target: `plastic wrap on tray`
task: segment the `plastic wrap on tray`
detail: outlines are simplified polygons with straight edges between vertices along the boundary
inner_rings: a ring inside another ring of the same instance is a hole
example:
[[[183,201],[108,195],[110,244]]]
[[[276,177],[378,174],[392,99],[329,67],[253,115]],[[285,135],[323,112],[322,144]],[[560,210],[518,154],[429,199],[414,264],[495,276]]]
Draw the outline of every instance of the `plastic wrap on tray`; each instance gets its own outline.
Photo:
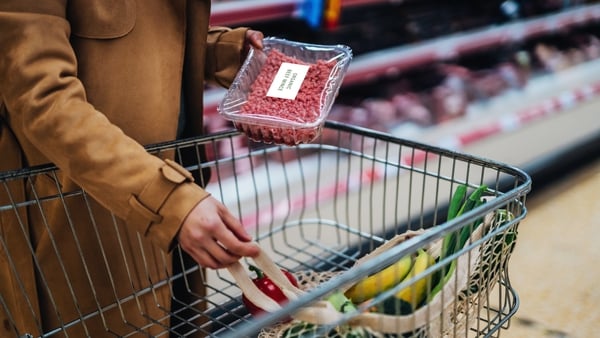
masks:
[[[320,45],[296,42],[272,37],[264,38],[264,46],[262,50],[252,49],[218,108],[219,113],[225,118],[233,122],[234,126],[253,140],[261,142],[292,145],[311,142],[320,135],[322,127],[336,97],[352,56],[351,48],[343,45]]]

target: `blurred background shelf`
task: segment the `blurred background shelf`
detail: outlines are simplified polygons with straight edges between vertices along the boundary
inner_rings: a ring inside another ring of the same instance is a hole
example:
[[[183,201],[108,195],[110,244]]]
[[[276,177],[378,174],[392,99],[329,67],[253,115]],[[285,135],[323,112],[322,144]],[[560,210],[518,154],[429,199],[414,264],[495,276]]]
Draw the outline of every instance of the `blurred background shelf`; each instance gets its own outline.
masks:
[[[248,25],[261,30],[267,35],[314,43],[343,44],[351,46],[355,54],[329,118],[388,132],[397,136],[467,152],[478,144],[483,145],[496,140],[479,153],[492,157],[522,131],[527,137],[527,131],[537,125],[545,131],[518,149],[519,156],[505,159],[511,164],[526,165],[553,149],[557,149],[570,139],[583,140],[600,129],[592,109],[583,117],[576,113],[582,105],[596,107],[600,81],[595,74],[600,74],[600,5],[592,1],[520,1],[515,11],[503,9],[509,1],[490,1],[480,5],[461,0],[449,5],[442,1],[341,1],[338,23],[334,27],[310,26],[305,15],[312,1],[213,1],[213,23]],[[209,131],[232,127],[216,113],[224,93],[223,89],[209,88],[205,94],[206,119]],[[558,115],[570,122],[559,128],[543,121],[556,119]],[[538,149],[534,144],[545,145],[548,149]]]
[[[211,25],[236,25],[242,23],[249,23],[262,21],[295,17],[302,0],[273,0],[243,1],[213,1],[211,13]]]
[[[520,43],[537,37],[564,32],[573,28],[593,24],[600,20],[600,5],[585,5],[536,18],[520,20],[499,25],[495,24],[471,31],[455,33],[451,31],[446,35],[413,43],[362,53],[355,57],[346,74],[343,85],[348,86],[371,82],[383,77],[390,77],[423,65],[455,59],[460,56],[487,50],[491,48]],[[269,20],[295,17],[294,13],[298,11],[299,1],[233,1],[231,2],[217,2],[215,17],[220,24],[253,24],[254,20]],[[223,89],[212,89],[206,93],[205,102],[207,112],[214,113],[225,92]],[[263,30],[266,34],[290,38],[301,41],[303,33],[296,35],[280,26],[280,31],[269,28]],[[333,40],[328,43],[344,43],[352,47],[360,42]],[[312,38],[310,42],[325,42],[324,39]],[[252,25],[261,28],[258,22]],[[375,4],[383,1],[370,1]],[[322,35],[330,35],[329,31]]]
[[[323,1],[297,0],[260,0],[256,1],[238,0],[224,1],[213,1],[211,23],[214,25],[233,25],[242,23],[247,24],[267,20],[297,18],[304,18],[311,10],[320,11],[314,7],[321,5]],[[387,0],[345,0],[340,2],[341,7],[345,8],[349,8],[357,6],[366,6],[384,3],[392,3],[395,1]]]
[[[333,26],[310,24],[306,16],[316,2],[296,0],[288,1],[213,1],[213,23],[247,25],[262,30],[265,34],[304,42],[349,45],[355,54],[329,119],[376,129],[403,138],[474,154],[522,167],[537,178],[535,185],[551,179],[552,168],[567,168],[570,163],[577,164],[581,157],[598,156],[594,146],[600,132],[600,119],[597,112],[600,106],[600,36],[600,4],[594,1],[491,1],[483,3],[460,1],[449,3],[434,0],[404,1],[341,1],[338,22]],[[209,131],[232,128],[230,124],[218,115],[217,107],[226,91],[209,87],[205,95],[206,122]],[[423,159],[418,156],[403,161],[418,161]],[[244,147],[258,146],[250,143],[238,145]]]

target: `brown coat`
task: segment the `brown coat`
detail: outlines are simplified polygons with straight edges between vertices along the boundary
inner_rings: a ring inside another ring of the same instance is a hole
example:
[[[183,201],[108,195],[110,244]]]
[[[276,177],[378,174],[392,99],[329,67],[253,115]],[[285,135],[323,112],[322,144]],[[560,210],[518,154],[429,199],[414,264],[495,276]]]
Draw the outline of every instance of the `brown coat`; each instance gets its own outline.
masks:
[[[30,182],[14,181],[9,185],[13,200],[46,196],[83,187],[91,198],[75,197],[64,200],[53,198],[34,209],[0,211],[0,337],[29,333],[35,335],[69,321],[82,322],[81,317],[166,276],[163,267],[178,230],[187,213],[208,194],[191,180],[189,173],[173,163],[148,154],[141,145],[171,140],[176,137],[182,87],[186,101],[186,135],[202,131],[202,92],[207,81],[228,87],[240,65],[240,55],[245,28],[233,30],[221,27],[208,27],[211,0],[4,0],[0,5],[0,171],[53,162],[61,169],[57,176],[42,176]],[[124,304],[122,309],[105,310],[103,319],[117,335],[123,335],[156,321],[154,332],[163,332],[168,319],[169,296],[160,290]],[[101,319],[97,316],[71,328],[70,336],[101,336],[106,330]],[[0,207],[11,203],[4,187],[0,191]],[[95,222],[88,220],[91,209]],[[27,241],[31,243],[32,256]]]

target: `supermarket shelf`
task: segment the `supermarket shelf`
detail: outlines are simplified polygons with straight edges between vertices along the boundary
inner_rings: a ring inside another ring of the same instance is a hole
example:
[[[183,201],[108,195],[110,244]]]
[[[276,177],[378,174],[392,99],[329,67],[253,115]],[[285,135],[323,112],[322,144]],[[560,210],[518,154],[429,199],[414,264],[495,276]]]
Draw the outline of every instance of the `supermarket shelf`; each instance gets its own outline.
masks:
[[[427,129],[401,129],[393,131],[394,135],[430,144],[478,155],[526,168],[533,160],[550,155],[566,143],[571,144],[600,131],[600,123],[591,107],[600,105],[600,82],[593,76],[600,67],[600,61],[594,61],[565,70],[559,74],[549,74],[531,80],[523,92],[510,92],[479,105],[473,104],[466,117]],[[387,75],[393,75],[417,66],[450,59],[476,51],[540,36],[600,20],[600,5],[584,6],[545,16],[446,36],[423,42],[366,54],[355,57],[344,80],[344,85],[358,84]],[[222,100],[225,90],[210,90],[205,92],[205,109],[207,114],[216,113],[218,103]],[[416,154],[412,157],[401,159],[404,163],[418,165],[424,158],[425,154]],[[244,215],[244,224],[252,225],[252,220],[263,218],[255,215]],[[556,128],[562,128],[560,137],[556,137]],[[318,196],[330,196],[327,190]],[[536,139],[530,140],[534,132]]]
[[[343,86],[355,85],[371,81],[386,76],[397,74],[415,67],[446,60],[496,46],[524,40],[597,21],[600,21],[600,5],[587,5],[538,18],[525,20],[447,36],[413,44],[388,49],[361,55],[354,58],[344,78]],[[210,89],[205,92],[205,114],[213,114],[217,112],[217,107],[226,92],[222,89]],[[250,7],[258,9],[260,1]]]
[[[390,3],[399,2],[396,0],[397,1],[391,0],[341,0],[341,4],[343,8],[371,5],[375,4],[384,3]]]
[[[262,0],[258,1],[226,1],[213,3],[211,11],[211,25],[228,25],[284,18],[293,17],[299,14],[298,9],[303,0]]]
[[[598,154],[597,144],[600,139],[600,122],[597,118],[595,107],[600,106],[600,98],[594,98],[576,105],[564,106],[563,110],[542,116],[533,123],[527,123],[510,132],[496,134],[481,138],[477,142],[469,143],[457,150],[483,158],[487,158],[519,167],[538,179],[550,179],[549,175],[560,175],[568,167]],[[271,209],[262,211],[258,214],[241,214],[242,223],[249,228],[260,227],[263,220],[279,219],[289,211],[301,206],[324,204],[334,199],[338,196],[353,192],[356,186],[348,186],[346,182],[372,183],[371,180],[382,180],[385,175],[379,171],[371,172],[369,167],[362,172],[354,172],[349,180],[347,178],[320,187],[318,192],[312,191],[302,197],[277,204]],[[415,153],[400,159],[403,164],[419,166],[425,158],[425,154]],[[226,186],[244,185],[245,175],[239,175],[229,183],[226,179],[222,184]],[[279,186],[275,180],[269,188],[275,191],[295,186],[293,181]],[[276,174],[278,163],[271,163],[269,167],[270,177],[285,176]],[[210,191],[215,196],[222,197],[226,205],[234,205],[232,201],[228,201],[226,196],[221,196],[219,191]],[[302,173],[308,179],[317,174],[305,169]],[[248,196],[245,201],[241,195],[243,203],[252,203],[255,196]],[[254,168],[254,176],[261,172],[264,168]],[[311,168],[308,158],[306,168]],[[234,188],[226,188],[221,191],[227,191]],[[560,129],[560,138],[556,135]]]
[[[414,130],[412,134],[402,129],[392,132],[396,136],[500,161],[538,172],[539,160],[557,157],[552,154],[562,149],[582,151],[589,140],[597,140],[600,130],[600,122],[595,109],[600,103],[600,83],[594,76],[600,68],[600,60],[580,65],[556,74],[548,74],[532,80],[526,89],[520,92],[507,93],[505,97],[499,97],[480,106],[474,106],[466,117],[438,126],[426,129]],[[403,164],[419,166],[425,159],[426,153],[413,153],[399,159]],[[344,182],[335,182],[330,186],[323,186],[320,192],[310,196],[332,197],[334,191],[339,191]],[[268,219],[272,214],[266,215],[243,215],[244,224],[254,227],[253,220]],[[302,201],[287,201],[282,208],[301,203],[321,203],[326,201],[308,200],[303,198]],[[355,181],[367,178],[382,177],[376,173],[364,175],[359,173]],[[236,176],[236,181],[244,180],[244,175]],[[311,177],[311,173],[306,171],[302,174]],[[279,210],[264,212],[277,214]]]
[[[309,1],[301,0],[274,0],[244,1],[240,0],[238,1],[226,1],[216,2],[212,4],[211,24],[216,25],[231,25],[235,24],[257,22],[265,20],[269,20],[296,17],[301,17],[303,13],[303,7]],[[343,0],[341,5],[345,8],[381,3],[394,2],[390,0]]]
[[[591,104],[600,105],[600,83],[596,75],[600,69],[600,60],[595,60],[574,66],[557,73],[549,73],[532,78],[523,90],[512,90],[490,100],[470,105],[465,117],[426,129],[415,129],[406,124],[391,132],[395,135],[450,149],[472,152],[472,147],[483,141],[500,138],[504,135],[512,135],[516,132],[557,116],[568,116],[576,108]],[[573,117],[573,121],[565,122],[565,130],[551,130],[548,135],[540,135],[546,145],[545,152],[555,150],[557,142],[567,141],[567,137],[584,137],[587,132],[600,131],[600,119],[595,118],[598,122],[583,123],[579,126],[580,121]],[[518,165],[524,165],[541,154],[523,146],[519,153],[520,157],[502,158],[502,154],[481,154]],[[579,127],[579,133],[575,130],[569,131],[568,126]],[[532,140],[527,144],[531,147],[536,140]],[[594,114],[587,117],[594,120]],[[552,139],[545,140],[548,136]]]
[[[445,61],[464,55],[496,46],[521,41],[593,22],[600,20],[600,5],[588,5],[537,18],[525,20],[449,35],[419,43],[370,53],[356,58],[350,66],[344,80],[344,85],[356,84],[375,79],[387,74],[396,74],[414,67],[438,61]]]

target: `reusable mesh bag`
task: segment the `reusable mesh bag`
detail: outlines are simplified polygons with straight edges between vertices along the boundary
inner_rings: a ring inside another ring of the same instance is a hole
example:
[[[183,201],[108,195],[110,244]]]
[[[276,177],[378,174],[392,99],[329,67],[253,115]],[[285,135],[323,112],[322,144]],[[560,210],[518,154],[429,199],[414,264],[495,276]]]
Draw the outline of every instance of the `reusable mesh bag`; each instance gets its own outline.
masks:
[[[488,304],[486,294],[497,284],[501,273],[505,269],[516,240],[516,224],[482,241],[485,233],[491,233],[509,217],[513,217],[509,212],[502,210],[487,214],[483,222],[474,230],[463,249],[464,253],[456,258],[457,264],[454,272],[438,294],[425,305],[406,315],[395,315],[373,312],[358,312],[340,325],[341,313],[337,311],[325,301],[319,301],[309,306],[301,308],[291,316],[294,320],[275,324],[262,330],[259,335],[260,338],[321,336],[328,337],[439,337],[466,336],[472,322],[478,319],[479,311]],[[304,293],[342,273],[352,273],[352,268],[347,271],[324,272],[304,271],[295,273],[299,283],[299,287],[280,285],[291,297],[301,297]],[[425,231],[410,231],[397,235],[356,262],[355,267],[376,257],[392,247],[410,238],[420,235]],[[439,255],[441,248],[441,240],[428,244],[426,248],[433,255]],[[259,259],[273,264],[273,268],[266,267],[265,275],[271,276],[279,271],[266,255]],[[255,292],[240,286],[245,294]],[[265,306],[266,311],[277,311],[278,305],[270,310]],[[238,280],[237,274],[233,276]]]

